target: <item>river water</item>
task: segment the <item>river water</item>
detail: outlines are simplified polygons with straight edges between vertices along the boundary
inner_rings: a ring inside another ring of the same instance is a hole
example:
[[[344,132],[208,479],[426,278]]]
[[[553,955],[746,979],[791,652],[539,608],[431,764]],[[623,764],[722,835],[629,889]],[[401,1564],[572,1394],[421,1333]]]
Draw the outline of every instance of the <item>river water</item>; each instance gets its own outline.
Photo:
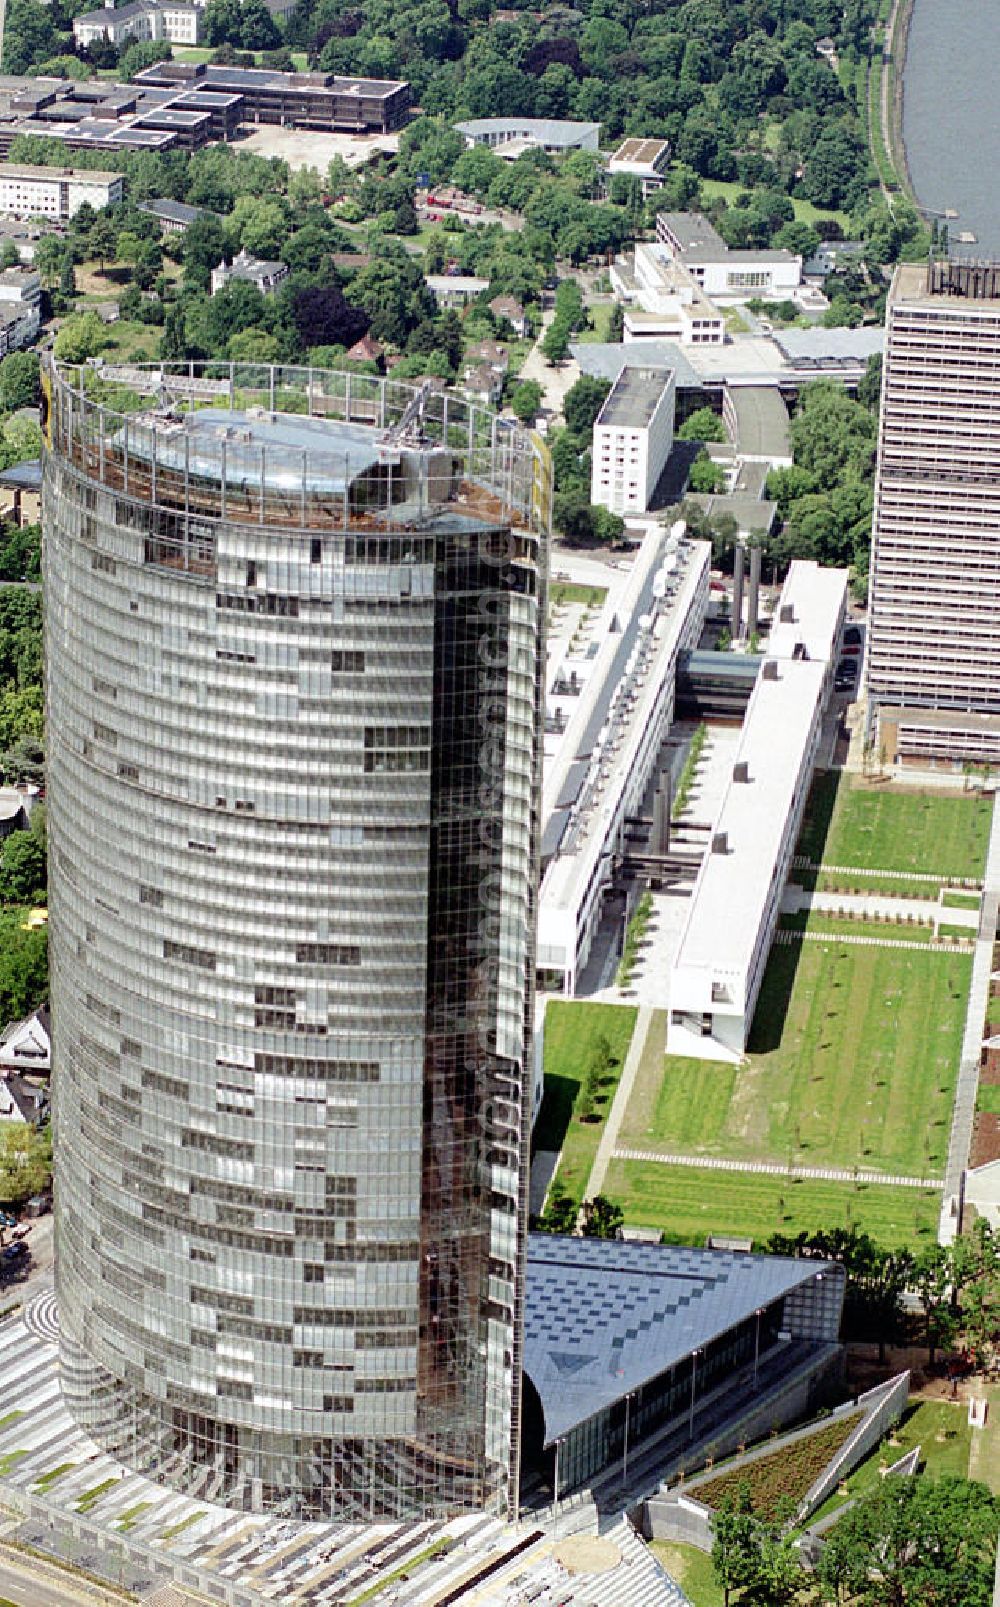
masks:
[[[954,255],[1000,257],[1000,4],[995,0],[914,0],[904,74],[903,131],[912,186],[922,205],[939,212],[954,207],[960,217],[947,220]],[[966,229],[977,235],[976,244],[956,245],[956,235]]]

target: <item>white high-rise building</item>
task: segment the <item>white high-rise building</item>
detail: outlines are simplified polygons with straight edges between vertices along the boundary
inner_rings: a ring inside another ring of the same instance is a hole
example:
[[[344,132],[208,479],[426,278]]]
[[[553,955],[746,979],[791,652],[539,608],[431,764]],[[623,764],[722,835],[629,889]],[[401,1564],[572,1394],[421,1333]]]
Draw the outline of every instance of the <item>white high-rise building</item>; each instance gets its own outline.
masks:
[[[942,263],[898,267],[889,300],[876,484],[866,681],[873,735],[884,763],[913,767],[952,767],[1000,760],[1000,265]]]

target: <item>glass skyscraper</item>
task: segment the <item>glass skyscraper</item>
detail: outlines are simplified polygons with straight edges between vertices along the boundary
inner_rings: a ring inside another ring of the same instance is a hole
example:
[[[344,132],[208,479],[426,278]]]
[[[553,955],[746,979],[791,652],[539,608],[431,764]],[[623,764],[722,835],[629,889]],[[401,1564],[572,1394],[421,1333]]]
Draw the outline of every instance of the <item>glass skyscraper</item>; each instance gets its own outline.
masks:
[[[238,365],[97,373],[48,364],[44,373],[44,484],[57,1270],[64,1392],[81,1426],[124,1461],[205,1499],[299,1516],[430,1518],[472,1508],[510,1512],[517,1490],[549,466],[542,443],[458,397],[359,375]]]

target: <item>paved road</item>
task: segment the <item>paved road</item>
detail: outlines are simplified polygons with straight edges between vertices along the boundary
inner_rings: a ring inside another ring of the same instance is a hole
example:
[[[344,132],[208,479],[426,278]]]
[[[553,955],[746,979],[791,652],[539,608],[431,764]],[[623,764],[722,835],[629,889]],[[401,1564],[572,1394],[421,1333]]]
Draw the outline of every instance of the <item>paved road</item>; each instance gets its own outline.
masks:
[[[103,1607],[111,1601],[136,1600],[132,1596],[114,1598],[81,1578],[3,1549],[0,1553],[0,1597],[18,1607]]]

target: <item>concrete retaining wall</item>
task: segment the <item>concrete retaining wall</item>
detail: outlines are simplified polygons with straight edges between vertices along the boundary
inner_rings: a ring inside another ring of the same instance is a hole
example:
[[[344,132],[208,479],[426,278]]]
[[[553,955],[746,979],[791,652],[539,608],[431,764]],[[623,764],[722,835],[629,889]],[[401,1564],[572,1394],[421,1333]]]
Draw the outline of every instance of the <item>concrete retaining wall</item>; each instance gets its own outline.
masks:
[[[908,1371],[857,1398],[856,1407],[866,1410],[867,1415],[845,1442],[833,1460],[814,1483],[801,1502],[796,1519],[800,1524],[819,1508],[846,1475],[862,1461],[901,1417],[907,1403],[910,1375]]]

